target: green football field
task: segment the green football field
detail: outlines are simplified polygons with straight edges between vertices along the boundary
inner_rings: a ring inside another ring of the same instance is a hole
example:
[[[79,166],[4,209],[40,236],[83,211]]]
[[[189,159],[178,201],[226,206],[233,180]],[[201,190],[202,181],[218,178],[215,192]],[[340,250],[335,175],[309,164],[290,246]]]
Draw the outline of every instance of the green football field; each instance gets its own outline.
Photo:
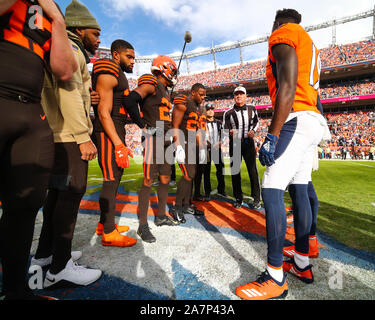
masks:
[[[352,248],[375,252],[375,162],[365,161],[320,161],[319,170],[313,173],[313,182],[320,201],[320,206],[318,216],[318,230],[323,232],[340,242]],[[126,169],[121,184],[125,190],[131,192],[137,192],[143,180],[142,165],[142,157],[136,157],[131,163],[130,168]],[[95,187],[89,189],[88,193],[96,192],[101,189],[102,175],[96,159],[90,163],[88,184]],[[243,161],[241,173],[242,177],[242,188],[245,196],[250,194],[250,184],[245,165]],[[231,178],[229,174],[229,166],[226,164],[226,193],[232,198]],[[212,165],[211,177],[212,187],[214,190],[217,185],[214,165]],[[259,175],[261,180],[265,169],[258,163]],[[290,199],[287,192],[285,196],[285,205],[290,207]],[[182,174],[177,165],[177,182]],[[176,193],[176,187],[170,187],[169,193]]]

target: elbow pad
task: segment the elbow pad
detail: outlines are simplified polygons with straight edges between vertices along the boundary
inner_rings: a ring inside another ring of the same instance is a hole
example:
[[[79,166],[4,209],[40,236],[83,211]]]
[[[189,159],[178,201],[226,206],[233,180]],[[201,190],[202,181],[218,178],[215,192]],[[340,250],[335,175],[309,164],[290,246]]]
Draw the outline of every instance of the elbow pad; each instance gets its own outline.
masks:
[[[133,91],[127,96],[123,95],[123,104],[124,106],[134,123],[138,125],[141,129],[145,127],[145,125],[144,121],[141,116],[138,105],[142,102],[142,98],[137,92]]]

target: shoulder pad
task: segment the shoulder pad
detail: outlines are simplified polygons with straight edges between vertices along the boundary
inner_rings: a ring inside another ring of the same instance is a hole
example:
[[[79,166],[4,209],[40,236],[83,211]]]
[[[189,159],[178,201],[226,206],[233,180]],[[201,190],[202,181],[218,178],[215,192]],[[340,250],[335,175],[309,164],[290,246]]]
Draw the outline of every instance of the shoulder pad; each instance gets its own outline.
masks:
[[[187,102],[187,98],[186,95],[180,94],[176,96],[173,103],[176,105],[177,104],[185,104],[186,106]]]
[[[93,73],[94,75],[105,74],[109,74],[114,76],[117,78],[119,77],[120,67],[114,61],[107,59],[101,59],[94,62],[93,67]]]
[[[145,84],[153,85],[153,86],[157,87],[158,83],[158,81],[156,77],[154,75],[150,74],[143,74],[138,80],[138,86]]]

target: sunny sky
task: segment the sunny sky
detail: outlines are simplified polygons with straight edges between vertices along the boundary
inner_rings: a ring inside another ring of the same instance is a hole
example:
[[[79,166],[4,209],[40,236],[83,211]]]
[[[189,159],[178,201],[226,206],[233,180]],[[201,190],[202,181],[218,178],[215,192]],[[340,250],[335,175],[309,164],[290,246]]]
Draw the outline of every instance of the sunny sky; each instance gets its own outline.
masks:
[[[81,0],[97,19],[102,29],[101,46],[109,48],[113,40],[122,38],[133,44],[137,56],[145,56],[161,54],[175,54],[182,51],[185,31],[191,31],[193,40],[187,47],[185,51],[191,51],[224,43],[248,39],[254,39],[270,34],[276,10],[284,8],[294,8],[302,14],[302,26],[314,25],[325,21],[352,15],[374,9],[375,0],[317,0],[313,1],[297,0],[267,0],[263,1],[243,0],[234,1],[230,0],[130,0]],[[373,18],[366,19],[338,26],[336,31],[338,43],[358,40],[372,35],[373,29]],[[243,57],[245,61],[264,58],[267,54],[266,43],[243,48]],[[332,38],[332,27],[310,33],[318,48],[328,47]],[[213,60],[211,55],[190,59],[190,70],[194,72],[213,68]],[[231,50],[216,55],[218,66],[222,66],[240,62],[239,50]],[[71,0],[55,0],[64,12]],[[181,65],[181,72],[186,73],[186,65],[183,61]],[[138,66],[138,71],[145,68],[149,70],[149,66]]]

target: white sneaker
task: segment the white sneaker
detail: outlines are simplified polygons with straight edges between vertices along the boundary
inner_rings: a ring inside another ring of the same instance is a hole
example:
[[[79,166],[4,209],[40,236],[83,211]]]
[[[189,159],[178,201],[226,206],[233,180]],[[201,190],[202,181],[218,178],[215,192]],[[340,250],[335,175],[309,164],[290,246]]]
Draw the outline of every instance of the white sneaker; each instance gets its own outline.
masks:
[[[57,285],[66,287],[67,286],[85,286],[90,284],[94,282],[100,278],[102,274],[102,271],[97,269],[90,269],[79,265],[71,259],[67,263],[65,269],[55,275],[51,274],[49,270],[47,271],[44,283],[44,288],[46,288]]]
[[[52,255],[46,258],[36,259],[35,258],[34,256],[31,260],[31,265],[37,265],[43,268],[44,267],[50,265],[52,262]],[[73,261],[75,261],[79,260],[82,256],[82,252],[80,251],[72,251],[71,254]]]

